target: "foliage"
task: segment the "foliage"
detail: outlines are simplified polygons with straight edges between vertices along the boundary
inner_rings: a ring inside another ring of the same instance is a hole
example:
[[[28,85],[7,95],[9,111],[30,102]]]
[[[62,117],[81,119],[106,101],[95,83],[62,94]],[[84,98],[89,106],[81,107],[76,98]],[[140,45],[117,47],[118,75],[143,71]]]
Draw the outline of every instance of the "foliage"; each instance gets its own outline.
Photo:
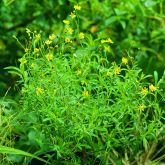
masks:
[[[64,18],[67,15],[69,8],[66,9],[65,6],[68,2],[64,0],[64,1],[58,0],[60,1],[49,0],[48,2],[47,0],[41,1],[35,0],[37,1],[27,0],[20,1],[16,0],[11,1],[7,0],[5,0],[0,2],[0,55],[1,70],[0,71],[0,95],[3,96],[6,90],[11,86],[12,86],[10,94],[11,92],[12,96],[14,94],[13,87],[18,77],[9,75],[9,74],[2,69],[7,66],[13,65],[17,66],[17,59],[21,57],[23,54],[22,48],[20,46],[13,36],[19,36],[19,40],[24,40],[25,31],[26,27],[32,27],[32,28],[37,30],[39,29],[46,32],[54,31],[55,29],[60,31],[60,27],[59,20]]]
[[[157,70],[161,78],[165,67],[165,60],[164,56],[165,48],[163,43],[165,42],[165,37],[164,30],[165,32],[164,17],[165,5],[163,0],[129,0],[131,1],[124,0],[120,1],[116,0],[80,0],[78,1],[85,9],[79,13],[80,17],[79,23],[81,23],[79,27],[81,31],[85,31],[92,34],[96,38],[100,37],[104,38],[108,38],[110,35],[114,42],[113,46],[111,48],[111,54],[116,61],[119,61],[123,55],[127,54],[127,51],[138,60],[138,63],[145,73],[152,74],[154,70]],[[75,0],[48,0],[39,1],[25,0],[21,1],[15,0],[4,0],[0,2],[0,48],[1,54],[0,62],[3,68],[10,65],[17,65],[17,59],[21,57],[23,53],[18,44],[12,36],[15,35],[23,42],[26,28],[30,28],[43,31],[46,33],[60,33],[63,27],[60,21],[70,16],[69,15],[73,6],[78,2]],[[8,87],[14,85],[17,78],[13,77],[11,82],[8,74],[2,69],[0,76],[0,83],[1,95],[3,96]]]
[[[52,150],[57,152],[57,159],[64,163],[76,164],[87,163],[92,164],[96,158],[100,158],[102,164],[116,164],[137,163],[153,161],[152,159],[155,152],[151,147],[158,139],[164,135],[164,113],[161,104],[165,101],[164,88],[164,76],[159,81],[157,72],[155,72],[154,77],[155,82],[152,84],[146,81],[150,76],[145,76],[141,69],[137,65],[136,60],[128,54],[123,55],[121,58],[114,61],[111,50],[114,42],[110,37],[105,38],[104,35],[93,36],[87,32],[81,31],[81,12],[83,12],[82,6],[75,5],[71,15],[66,18],[68,19],[63,20],[64,28],[61,34],[52,33],[46,38],[45,33],[28,29],[26,31],[28,38],[24,47],[25,52],[23,57],[19,59],[20,67],[8,67],[12,73],[19,75],[20,97],[20,107],[15,110],[15,116],[12,125],[17,131],[18,139],[13,146],[30,152],[44,152]],[[89,153],[94,157],[90,161],[86,158]],[[76,156],[77,151],[82,153],[82,159]]]
[[[26,0],[22,1],[12,0],[2,0],[0,4],[0,45],[1,57],[0,62],[4,68],[0,75],[0,92],[4,97],[0,99],[0,164],[26,164],[31,161],[28,156],[38,159],[46,153],[55,152],[55,160],[47,153],[47,157],[51,164],[96,164],[132,164],[157,164],[165,161],[164,136],[165,131],[164,122],[165,116],[164,112],[165,90],[164,53],[165,49],[164,44],[165,37],[164,30],[164,0],[132,0],[128,1],[108,0],[79,0],[78,4],[76,0],[60,0],[56,1],[50,0],[37,1]],[[10,86],[17,82],[16,87],[18,95],[17,103],[7,96],[10,90]],[[12,76],[13,84],[11,84],[6,71]]]

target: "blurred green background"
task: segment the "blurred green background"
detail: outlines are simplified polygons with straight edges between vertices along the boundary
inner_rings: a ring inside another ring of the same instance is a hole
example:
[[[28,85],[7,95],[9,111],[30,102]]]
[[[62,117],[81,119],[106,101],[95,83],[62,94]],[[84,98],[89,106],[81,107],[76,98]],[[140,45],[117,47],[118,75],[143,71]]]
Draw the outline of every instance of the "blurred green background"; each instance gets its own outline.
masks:
[[[139,65],[143,70],[144,73],[152,75],[155,69],[159,74],[160,78],[165,68],[165,20],[165,0],[78,0],[80,1],[72,0],[1,0],[0,3],[0,95],[4,96],[7,90],[11,87],[8,94],[9,95],[13,96],[17,94],[17,90],[14,90],[14,85],[18,78],[15,76],[8,73],[4,68],[8,66],[17,66],[18,64],[17,60],[24,54],[24,48],[19,43],[19,42],[26,47],[27,42],[26,39],[26,28],[38,31],[43,31],[45,34],[60,33],[63,27],[62,21],[68,17],[72,11],[74,5],[78,3],[83,7],[79,14],[80,24],[80,30],[90,34],[95,38],[101,36],[104,38],[111,38],[114,43],[111,48],[111,54],[114,60],[117,61],[121,59],[121,57],[129,54],[137,59]],[[13,36],[15,36],[20,40],[18,42]]]

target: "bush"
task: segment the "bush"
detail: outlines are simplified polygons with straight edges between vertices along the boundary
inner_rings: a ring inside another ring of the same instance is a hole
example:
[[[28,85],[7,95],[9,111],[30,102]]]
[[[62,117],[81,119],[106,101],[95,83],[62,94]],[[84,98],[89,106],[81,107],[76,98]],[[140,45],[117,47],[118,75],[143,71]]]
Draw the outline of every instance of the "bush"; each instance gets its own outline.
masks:
[[[64,30],[61,35],[52,33],[46,38],[43,32],[32,31],[26,28],[28,38],[24,56],[19,60],[20,64],[20,68],[12,67],[7,67],[14,73],[20,76],[19,85],[21,88],[20,92],[21,96],[20,101],[21,106],[16,112],[16,122],[13,126],[17,131],[20,138],[15,142],[15,147],[21,149],[31,152],[38,152],[57,151],[57,161],[61,160],[63,163],[80,164],[83,162],[93,163],[99,157],[102,164],[108,164],[112,163],[121,164],[125,162],[136,162],[138,163],[151,161],[154,152],[151,148],[152,143],[156,142],[162,134],[164,119],[164,113],[160,103],[164,100],[164,95],[160,86],[164,84],[163,77],[159,82],[157,72],[155,72],[155,80],[154,84],[148,83],[146,78],[150,77],[143,74],[142,70],[137,67],[137,63],[135,59],[128,55],[123,56],[118,62],[113,61],[110,45],[113,45],[113,41],[109,38],[101,37],[95,38],[89,33],[82,32],[78,23],[81,6],[75,5],[75,9],[67,19],[63,20],[64,26]],[[82,158],[77,158],[76,153],[82,153]],[[146,158],[142,156],[150,151]],[[139,153],[142,157],[138,158]],[[93,157],[89,159],[89,155]]]

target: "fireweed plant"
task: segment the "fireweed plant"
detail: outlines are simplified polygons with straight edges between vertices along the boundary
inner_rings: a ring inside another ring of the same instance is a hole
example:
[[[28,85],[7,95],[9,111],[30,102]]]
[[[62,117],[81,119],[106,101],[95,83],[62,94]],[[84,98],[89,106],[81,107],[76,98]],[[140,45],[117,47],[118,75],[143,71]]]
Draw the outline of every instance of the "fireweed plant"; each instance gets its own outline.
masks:
[[[80,5],[75,5],[69,17],[63,20],[64,30],[59,34],[50,34],[45,40],[44,33],[27,29],[28,40],[25,48],[25,54],[19,61],[21,67],[12,69],[21,77],[18,82],[21,87],[20,93],[21,97],[20,101],[21,107],[17,112],[16,122],[15,126],[20,136],[15,145],[21,148],[26,148],[28,152],[45,151],[53,150],[57,152],[57,159],[62,159],[65,163],[79,164],[83,161],[91,165],[96,158],[100,158],[100,164],[123,164],[126,162],[138,161],[137,155],[146,152],[150,149],[150,142],[157,141],[158,137],[158,133],[162,128],[164,123],[163,112],[159,103],[163,98],[158,94],[163,92],[159,86],[160,82],[155,78],[155,82],[149,83],[145,80],[147,78],[137,66],[136,61],[128,55],[123,55],[119,64],[111,59],[111,47],[113,43],[110,37],[104,38],[99,37],[95,39],[89,34],[78,30],[81,25],[81,19],[77,16],[82,9]],[[79,157],[74,153],[81,152],[83,156]],[[152,161],[152,153],[147,158]],[[87,159],[89,153],[94,157]]]

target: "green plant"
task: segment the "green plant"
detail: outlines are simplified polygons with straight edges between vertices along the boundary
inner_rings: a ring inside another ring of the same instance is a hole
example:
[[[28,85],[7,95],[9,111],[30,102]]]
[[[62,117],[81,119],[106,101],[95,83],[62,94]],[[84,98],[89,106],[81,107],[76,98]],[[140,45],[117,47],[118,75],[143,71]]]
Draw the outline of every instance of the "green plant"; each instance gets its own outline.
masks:
[[[58,1],[50,0],[37,1],[27,0],[22,1],[12,0],[4,0],[0,2],[0,55],[1,56],[0,61],[2,67],[4,67],[12,65],[17,66],[16,60],[22,56],[23,52],[17,43],[13,38],[13,35],[17,35],[22,42],[24,42],[26,28],[30,28],[39,31],[43,31],[47,34],[52,33],[60,33],[63,27],[61,21],[69,16],[73,6],[79,2],[85,8],[79,14],[79,28],[83,31],[91,33],[94,38],[99,38],[100,35],[103,38],[108,38],[110,35],[115,44],[111,48],[111,54],[115,61],[120,61],[121,57],[129,50],[129,53],[137,59],[138,65],[142,68],[144,73],[151,74],[156,70],[161,78],[165,67],[164,65],[165,61],[164,54],[165,49],[164,45],[165,37],[164,33],[165,29],[164,22],[164,16],[165,7],[163,0],[129,0],[131,1],[124,0],[120,1],[114,0],[78,0],[80,1],[72,0],[56,0]],[[18,77],[10,77],[5,70],[0,70],[0,93],[2,97],[10,86],[13,87]],[[12,94],[17,93],[12,91],[10,93]]]
[[[10,147],[14,146],[14,141],[16,137],[15,137],[14,133],[13,122],[14,116],[15,116],[13,112],[13,108],[15,108],[17,104],[16,103],[16,102],[10,99],[5,97],[1,98],[0,101],[0,146],[2,146],[2,145],[7,147],[10,146]],[[0,151],[0,161],[2,165],[5,164],[9,164],[10,162],[7,158],[6,160],[6,155],[2,155]],[[7,93],[6,94],[7,96]]]
[[[154,84],[148,83],[146,79],[153,76],[145,76],[142,71],[137,66],[136,60],[132,57],[128,55],[121,58],[119,62],[115,62],[112,56],[111,49],[113,42],[110,38],[100,35],[96,38],[90,34],[81,31],[79,21],[79,14],[81,11],[81,6],[75,5],[71,15],[63,21],[64,25],[64,30],[59,34],[50,34],[48,38],[41,32],[26,30],[29,37],[26,44],[24,56],[19,60],[20,64],[20,68],[7,68],[12,69],[12,73],[18,74],[21,79],[19,80],[20,92],[20,101],[21,107],[16,110],[16,121],[13,125],[17,130],[20,137],[15,143],[15,148],[25,149],[32,152],[53,150],[57,152],[57,158],[72,164],[80,164],[80,162],[92,164],[96,158],[101,157],[101,164],[123,164],[127,162],[133,162],[139,153],[143,153],[149,150],[150,142],[157,140],[157,133],[164,123],[164,113],[160,103],[164,101],[164,97],[163,88],[159,88],[164,84],[164,77],[159,81],[157,71],[154,76],[155,81]],[[82,158],[77,158],[75,152],[82,152]],[[90,160],[87,159],[89,152],[94,157]]]

